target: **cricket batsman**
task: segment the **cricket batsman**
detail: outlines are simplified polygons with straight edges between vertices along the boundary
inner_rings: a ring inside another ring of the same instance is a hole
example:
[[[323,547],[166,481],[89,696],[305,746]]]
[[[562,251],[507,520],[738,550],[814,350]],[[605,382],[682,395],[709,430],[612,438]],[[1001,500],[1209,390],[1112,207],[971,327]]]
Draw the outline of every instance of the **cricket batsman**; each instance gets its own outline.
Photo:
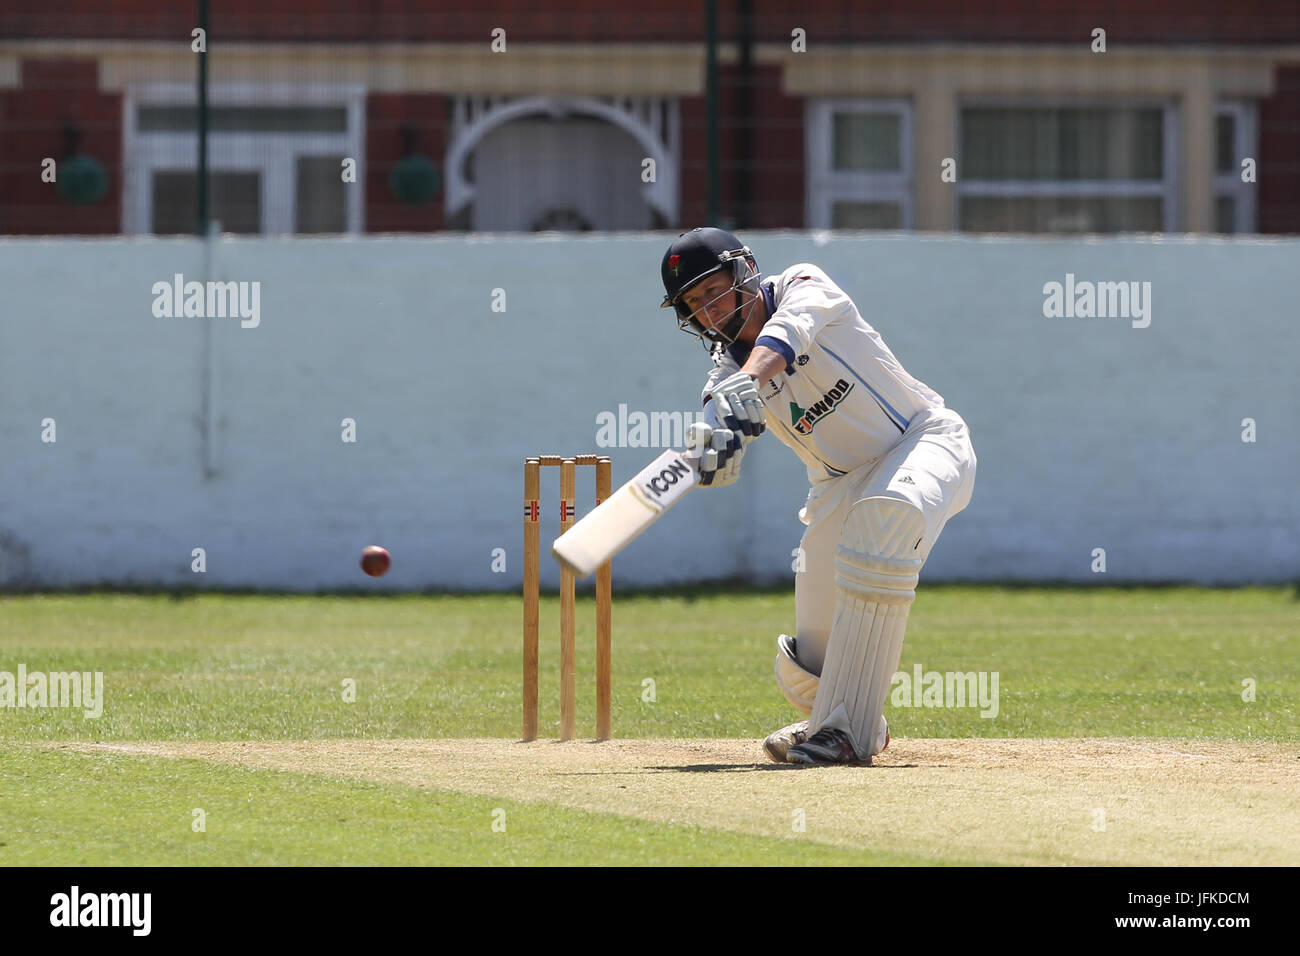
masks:
[[[965,508],[972,495],[977,464],[966,423],[937,393],[908,373],[850,299],[818,266],[800,262],[773,276],[761,276],[751,250],[727,231],[700,227],[675,239],[661,262],[665,306],[676,310],[679,327],[700,339],[715,362],[702,393],[707,420],[690,426],[687,453],[699,459],[699,485],[716,489],[738,481],[747,444],[769,428],[805,463],[811,487],[798,517],[806,527],[801,540],[803,566],[796,576],[796,634],[778,637],[774,676],[786,699],[808,717],[771,734],[763,745],[771,759],[805,765],[868,764],[890,742],[883,709],[898,662],[919,573],[947,520]]]

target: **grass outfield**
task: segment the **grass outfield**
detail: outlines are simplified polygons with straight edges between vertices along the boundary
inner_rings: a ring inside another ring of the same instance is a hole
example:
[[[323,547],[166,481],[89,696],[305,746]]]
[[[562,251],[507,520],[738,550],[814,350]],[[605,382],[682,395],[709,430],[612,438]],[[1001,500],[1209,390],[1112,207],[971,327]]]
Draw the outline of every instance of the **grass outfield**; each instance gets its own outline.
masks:
[[[613,744],[520,745],[520,606],[517,596],[22,595],[0,598],[0,672],[103,671],[104,716],[87,720],[78,709],[0,709],[0,864],[143,863],[794,863],[1141,862],[1142,842],[1122,842],[1115,827],[1103,848],[1073,843],[1074,821],[1143,768],[1119,764],[1113,784],[1100,777],[1077,809],[1064,789],[1042,796],[1041,838],[990,848],[943,839],[906,844],[874,839],[836,818],[840,782],[870,780],[870,786],[950,792],[952,781],[923,779],[941,760],[922,741],[985,738],[984,750],[944,750],[943,764],[977,790],[1025,760],[990,746],[995,739],[1112,738],[1122,754],[1159,755],[1150,793],[1119,797],[1162,807],[1159,784],[1193,756],[1209,791],[1225,781],[1224,822],[1234,798],[1258,799],[1270,818],[1300,810],[1258,779],[1259,794],[1234,794],[1225,770],[1235,758],[1212,741],[1249,747],[1252,761],[1291,760],[1300,741],[1300,602],[1293,588],[1017,589],[929,586],[918,593],[899,670],[998,672],[998,714],[985,719],[978,708],[890,706],[887,712],[906,779],[879,770],[795,770],[763,764],[756,740],[794,717],[771,681],[774,638],[794,622],[789,591],[614,596],[614,735],[645,740],[645,751],[616,751]],[[667,783],[689,784],[679,807],[742,778],[759,790],[755,812],[673,814]],[[558,605],[542,601],[542,734],[558,732]],[[579,601],[579,732],[594,727],[592,600]],[[548,792],[548,780],[575,783],[620,781],[609,794]],[[494,767],[508,781],[513,764],[537,773],[536,786],[511,789],[487,779]],[[456,739],[473,738],[475,777],[455,778]],[[1237,861],[1252,862],[1250,836],[1223,831]],[[819,811],[799,805],[820,793],[818,779],[832,784]],[[1068,749],[1043,760],[1069,775]],[[190,828],[194,807],[208,813],[205,832]],[[284,741],[335,741],[289,752]],[[704,749],[686,760],[673,742]],[[1185,859],[1217,861],[1209,846]],[[595,763],[579,768],[564,763],[576,754]]]

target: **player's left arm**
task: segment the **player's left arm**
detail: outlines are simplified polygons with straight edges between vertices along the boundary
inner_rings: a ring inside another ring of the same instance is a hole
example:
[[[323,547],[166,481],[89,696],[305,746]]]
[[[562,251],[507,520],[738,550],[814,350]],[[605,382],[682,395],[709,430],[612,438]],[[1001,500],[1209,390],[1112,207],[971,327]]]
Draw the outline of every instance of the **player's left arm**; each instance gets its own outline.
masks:
[[[756,344],[742,367],[716,384],[706,395],[706,408],[710,405],[718,423],[743,435],[746,442],[765,431],[765,411],[758,391],[789,364],[788,358],[776,349]]]
[[[765,430],[765,413],[758,390],[788,365],[787,359],[778,350],[756,345],[742,367],[716,384],[707,395],[705,408],[710,421],[694,423],[690,426],[687,455],[699,458],[700,484],[706,487],[721,487],[734,483],[738,478],[745,444]]]
[[[756,344],[740,371],[750,375],[756,379],[760,387],[768,383],[778,374],[785,369],[788,363],[786,358],[781,352],[767,346]]]
[[[818,266],[802,262],[782,274],[780,298],[775,313],[768,317],[751,352],[739,370],[718,382],[705,393],[713,402],[717,419],[723,426],[738,431],[749,441],[765,430],[765,414],[758,390],[793,364],[797,356],[807,352],[818,333],[852,305],[847,296]]]

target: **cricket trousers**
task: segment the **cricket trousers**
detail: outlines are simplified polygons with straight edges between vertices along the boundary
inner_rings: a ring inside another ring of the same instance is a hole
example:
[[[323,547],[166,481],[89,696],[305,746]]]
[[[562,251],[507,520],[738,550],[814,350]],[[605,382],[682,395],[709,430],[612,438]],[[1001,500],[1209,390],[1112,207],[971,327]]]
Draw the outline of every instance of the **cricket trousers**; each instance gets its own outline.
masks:
[[[842,527],[852,505],[862,498],[877,496],[896,497],[912,503],[924,514],[926,529],[919,551],[926,560],[948,520],[967,506],[972,498],[977,464],[966,423],[955,411],[941,406],[923,410],[912,419],[897,445],[881,458],[837,478],[815,484],[798,516],[807,527],[801,541],[803,565],[796,575],[796,644],[799,663],[814,675],[821,672],[836,607],[835,558]]]

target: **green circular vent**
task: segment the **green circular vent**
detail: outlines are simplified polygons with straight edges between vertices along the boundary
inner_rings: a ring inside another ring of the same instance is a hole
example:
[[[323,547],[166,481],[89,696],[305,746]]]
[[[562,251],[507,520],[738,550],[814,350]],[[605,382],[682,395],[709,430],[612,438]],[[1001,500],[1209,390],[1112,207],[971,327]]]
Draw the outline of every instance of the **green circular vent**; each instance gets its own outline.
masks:
[[[428,202],[437,194],[440,187],[440,174],[437,166],[426,156],[415,154],[406,156],[395,165],[390,176],[390,188],[395,197],[405,203],[414,205]]]
[[[61,198],[70,203],[78,205],[90,205],[102,199],[108,188],[108,176],[102,164],[90,155],[80,154],[61,161],[57,167],[56,189]]]

